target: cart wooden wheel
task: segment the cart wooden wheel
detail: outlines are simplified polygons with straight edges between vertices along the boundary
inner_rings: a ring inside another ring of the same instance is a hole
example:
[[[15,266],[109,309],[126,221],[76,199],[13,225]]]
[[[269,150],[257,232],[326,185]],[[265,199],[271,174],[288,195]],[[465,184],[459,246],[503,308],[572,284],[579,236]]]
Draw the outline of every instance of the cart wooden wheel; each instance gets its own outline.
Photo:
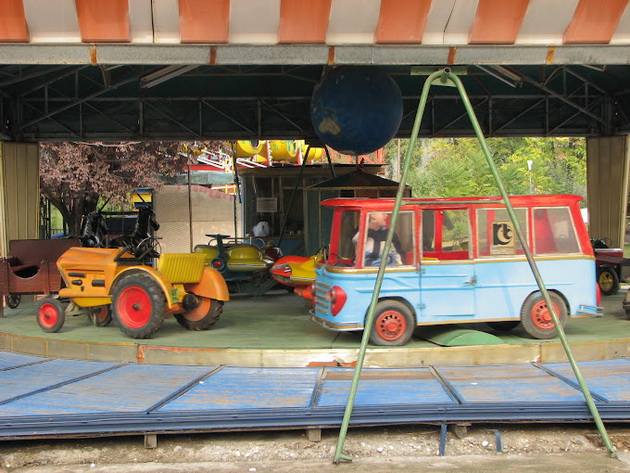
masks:
[[[208,330],[218,321],[223,309],[223,301],[200,297],[200,301],[199,306],[182,314],[173,314],[180,325],[189,330],[199,331],[202,330]]]
[[[557,330],[550,312],[545,301],[540,292],[532,293],[525,301],[521,311],[521,329],[528,335],[537,339],[549,339],[557,336]],[[565,327],[568,317],[568,312],[567,307],[563,299],[557,294],[553,292],[549,292],[549,296],[553,305],[561,325]]]
[[[99,327],[103,327],[108,325],[112,322],[112,318],[110,306],[104,305],[91,308],[88,311],[88,317],[92,325]]]
[[[37,314],[37,321],[40,327],[44,332],[53,333],[58,332],[62,327],[65,321],[65,309],[59,301],[58,299],[49,298],[45,298],[40,302]]]
[[[112,298],[113,316],[123,333],[132,338],[141,339],[150,338],[162,325],[165,314],[165,296],[158,282],[148,274],[135,273],[124,277],[116,284],[112,292]]]
[[[9,308],[14,309],[16,309],[19,305],[21,301],[21,295],[19,294],[10,294],[6,296],[5,295],[6,304]]]
[[[382,346],[389,345],[403,345],[409,341],[415,328],[415,322],[414,317],[410,309],[404,303],[394,300],[382,300],[376,304],[374,324],[370,338],[371,343]]]

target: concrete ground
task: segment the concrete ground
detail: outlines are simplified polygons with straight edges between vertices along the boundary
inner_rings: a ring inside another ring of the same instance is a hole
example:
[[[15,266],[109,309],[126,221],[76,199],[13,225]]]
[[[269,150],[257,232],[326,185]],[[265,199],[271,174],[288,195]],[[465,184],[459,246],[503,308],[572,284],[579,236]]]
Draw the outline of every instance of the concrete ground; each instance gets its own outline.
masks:
[[[142,446],[142,437],[130,436],[113,438],[32,440],[0,443],[0,473],[106,473],[121,472],[140,473],[211,472],[302,473],[363,472],[384,473],[395,472],[408,473],[429,471],[433,473],[467,472],[518,473],[612,473],[630,471],[630,433],[624,424],[608,425],[611,438],[617,449],[617,458],[611,458],[603,447],[594,427],[586,425],[473,425],[458,436],[449,428],[444,456],[438,456],[439,426],[389,426],[350,429],[344,448],[345,453],[352,455],[352,462],[335,465],[332,461],[338,437],[338,430],[325,428],[320,441],[313,441],[302,431],[239,432],[158,436],[157,448],[149,449]],[[496,428],[501,432],[502,452],[497,452],[494,433]]]
[[[412,459],[407,458],[367,459],[361,461],[338,465],[323,460],[294,462],[282,461],[250,462],[243,464],[231,462],[223,462],[139,464],[115,464],[103,466],[79,465],[40,467],[28,467],[11,471],[15,473],[151,473],[200,473],[217,472],[294,473],[361,473],[368,470],[372,473],[418,473],[422,472],[441,473],[469,472],[482,473],[607,473],[626,472],[630,471],[628,460],[610,458],[603,454],[545,454],[547,455],[507,456],[473,456]]]

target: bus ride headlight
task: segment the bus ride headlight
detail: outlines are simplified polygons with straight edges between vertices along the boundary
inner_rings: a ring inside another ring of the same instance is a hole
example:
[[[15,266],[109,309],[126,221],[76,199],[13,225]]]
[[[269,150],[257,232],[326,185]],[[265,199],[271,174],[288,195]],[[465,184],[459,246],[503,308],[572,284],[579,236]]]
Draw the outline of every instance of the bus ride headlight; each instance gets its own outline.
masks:
[[[325,299],[331,303],[330,307],[332,315],[336,316],[343,307],[347,299],[347,295],[343,289],[335,285],[333,288],[326,292]]]

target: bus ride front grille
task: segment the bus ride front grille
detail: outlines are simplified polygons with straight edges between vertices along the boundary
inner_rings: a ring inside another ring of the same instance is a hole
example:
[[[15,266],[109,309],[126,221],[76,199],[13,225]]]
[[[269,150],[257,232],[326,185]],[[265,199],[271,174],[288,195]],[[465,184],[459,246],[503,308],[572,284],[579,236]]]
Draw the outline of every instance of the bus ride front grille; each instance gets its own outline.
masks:
[[[329,304],[325,297],[327,292],[330,288],[330,286],[316,281],[315,290],[315,295],[314,293],[316,305],[315,306],[317,311],[325,314],[329,312]]]

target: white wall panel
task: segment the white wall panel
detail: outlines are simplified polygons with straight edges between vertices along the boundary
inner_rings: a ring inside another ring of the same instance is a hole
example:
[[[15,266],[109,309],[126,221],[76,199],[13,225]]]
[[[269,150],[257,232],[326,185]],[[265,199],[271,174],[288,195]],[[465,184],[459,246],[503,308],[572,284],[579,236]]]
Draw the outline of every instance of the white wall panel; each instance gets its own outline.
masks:
[[[241,44],[277,44],[280,18],[280,0],[231,0],[230,9],[230,19],[228,39],[230,43]]]
[[[180,43],[179,18],[179,5],[177,0],[153,0],[153,17],[154,37],[156,43]]]
[[[153,43],[153,30],[152,7],[151,0],[129,0],[129,9],[131,36],[131,42],[138,43]]]
[[[563,35],[572,19],[579,0],[530,0],[528,8],[515,42],[517,44],[555,45],[562,44]]]
[[[81,37],[76,8],[74,0],[23,0],[26,20],[30,36],[30,41],[33,43],[52,42],[57,43],[81,43]]]
[[[626,7],[618,25],[611,39],[610,44],[630,44],[630,2],[626,6]]]
[[[375,40],[375,33],[378,22],[380,10],[380,0],[333,0],[331,10],[330,21],[326,39],[327,44],[373,44]]]
[[[468,44],[469,34],[475,19],[478,4],[478,0],[456,0],[447,24],[445,28],[444,43],[449,45]]]

